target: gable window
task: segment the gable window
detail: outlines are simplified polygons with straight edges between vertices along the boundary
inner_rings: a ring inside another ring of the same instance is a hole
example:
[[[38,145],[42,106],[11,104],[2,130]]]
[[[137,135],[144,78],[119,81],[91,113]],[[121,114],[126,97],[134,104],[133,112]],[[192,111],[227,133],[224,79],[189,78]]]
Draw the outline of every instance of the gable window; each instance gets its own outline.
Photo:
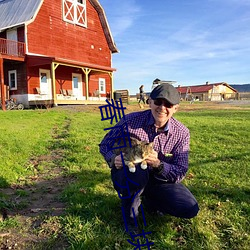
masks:
[[[62,0],[63,6],[63,20],[67,22],[79,25],[85,27],[87,27],[86,8],[86,0]]]
[[[105,94],[106,92],[106,86],[105,79],[103,78],[99,78],[99,93],[101,94]]]
[[[17,90],[17,74],[16,70],[10,70],[12,71],[8,71],[9,85],[10,90]]]

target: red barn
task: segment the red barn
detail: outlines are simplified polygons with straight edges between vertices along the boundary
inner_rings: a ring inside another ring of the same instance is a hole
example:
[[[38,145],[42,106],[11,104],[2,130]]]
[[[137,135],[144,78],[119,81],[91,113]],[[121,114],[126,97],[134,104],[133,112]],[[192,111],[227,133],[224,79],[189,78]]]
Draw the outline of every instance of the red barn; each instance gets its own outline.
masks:
[[[1,95],[2,103],[9,98],[15,98],[18,102],[22,102],[27,107],[34,105],[44,103],[49,103],[54,105],[63,104],[76,104],[97,103],[106,100],[107,97],[113,96],[113,72],[116,70],[111,66],[112,58],[112,53],[118,52],[111,33],[104,11],[98,0],[0,0],[0,75]]]

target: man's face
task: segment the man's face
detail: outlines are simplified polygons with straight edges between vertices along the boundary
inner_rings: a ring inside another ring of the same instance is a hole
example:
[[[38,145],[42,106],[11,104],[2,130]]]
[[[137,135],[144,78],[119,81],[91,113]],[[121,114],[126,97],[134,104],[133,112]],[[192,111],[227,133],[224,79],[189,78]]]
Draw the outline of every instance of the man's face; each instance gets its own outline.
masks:
[[[173,105],[169,103],[164,99],[159,99],[161,98],[153,100],[154,99],[149,99],[149,105],[151,109],[152,114],[155,120],[155,124],[160,127],[165,125],[167,122],[177,110],[179,105],[178,104],[174,105]]]

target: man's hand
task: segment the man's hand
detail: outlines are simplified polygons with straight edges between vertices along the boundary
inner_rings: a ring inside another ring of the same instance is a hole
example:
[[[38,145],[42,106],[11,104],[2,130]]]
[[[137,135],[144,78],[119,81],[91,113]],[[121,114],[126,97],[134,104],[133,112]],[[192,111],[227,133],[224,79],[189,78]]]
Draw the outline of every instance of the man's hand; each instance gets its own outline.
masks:
[[[147,164],[153,167],[158,167],[160,163],[160,160],[158,158],[158,153],[155,151],[153,151],[147,158],[146,160]]]

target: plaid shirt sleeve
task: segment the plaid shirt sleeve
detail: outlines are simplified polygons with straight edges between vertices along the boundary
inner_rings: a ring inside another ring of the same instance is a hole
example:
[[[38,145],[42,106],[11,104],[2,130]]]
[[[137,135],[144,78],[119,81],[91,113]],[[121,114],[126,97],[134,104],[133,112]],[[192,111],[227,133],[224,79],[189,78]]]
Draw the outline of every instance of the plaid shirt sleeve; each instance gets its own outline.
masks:
[[[123,133],[127,133],[128,135],[128,131],[124,131],[126,130],[126,121],[123,119],[121,119],[113,128],[109,130],[109,131],[105,136],[101,142],[99,146],[99,148],[100,152],[111,168],[110,164],[115,156],[115,155],[112,151],[112,147],[110,147],[114,141],[115,139],[112,138],[119,138]],[[115,129],[118,128],[119,126],[119,129]]]
[[[144,141],[148,141],[148,139],[147,132],[141,128],[145,127],[148,121],[149,114],[151,113],[149,109],[148,111],[142,112],[136,112],[125,115],[113,128],[105,136],[101,142],[99,146],[100,148],[100,152],[111,168],[110,163],[115,156],[115,155],[112,151],[109,146],[111,138],[118,137],[122,136],[123,133],[127,134],[128,136],[135,137],[140,140]],[[115,127],[119,127],[123,129],[115,129]],[[132,128],[137,128],[135,129]]]

